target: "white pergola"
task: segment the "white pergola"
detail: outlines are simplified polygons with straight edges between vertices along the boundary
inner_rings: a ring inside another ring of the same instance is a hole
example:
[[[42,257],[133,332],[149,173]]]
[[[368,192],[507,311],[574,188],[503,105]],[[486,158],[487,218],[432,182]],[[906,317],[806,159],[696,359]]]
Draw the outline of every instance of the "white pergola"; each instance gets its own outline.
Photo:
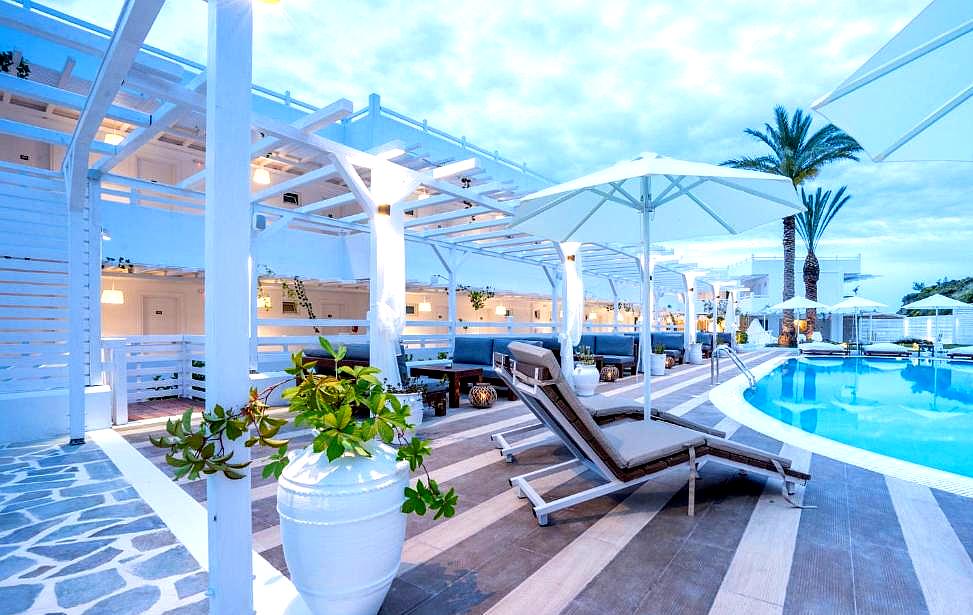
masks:
[[[270,237],[288,228],[330,237],[367,233],[370,238],[369,336],[376,362],[389,361],[389,339],[400,327],[405,291],[405,241],[430,245],[447,272],[451,329],[455,335],[457,270],[468,255],[479,255],[541,267],[551,283],[555,317],[562,256],[558,244],[510,228],[515,200],[529,190],[488,176],[489,155],[470,149],[476,155],[454,160],[435,159],[411,145],[393,141],[365,152],[321,135],[322,129],[357,116],[347,99],[316,107],[252,86],[252,9],[248,1],[209,0],[208,65],[198,67],[143,44],[164,0],[127,0],[111,33],[71,21],[25,1],[21,7],[0,2],[0,25],[19,29],[101,63],[92,80],[74,78],[75,61],[69,58],[59,73],[27,80],[0,73],[0,89],[7,101],[18,100],[74,123],[73,130],[61,130],[35,122],[0,119],[0,133],[65,148],[61,172],[49,175],[27,165],[4,164],[0,176],[17,185],[53,178],[62,182],[68,225],[68,392],[71,440],[84,441],[85,350],[95,363],[98,345],[97,299],[100,294],[99,207],[102,198],[127,199],[132,205],[162,208],[205,217],[205,293],[207,405],[239,406],[247,401],[252,336],[255,329],[257,273],[251,247],[258,236]],[[252,577],[249,472],[244,480],[231,481],[216,475],[208,479],[210,604],[212,613],[252,613],[253,597],[239,582]],[[158,140],[206,155],[196,173],[170,184],[140,180],[113,172],[145,146]],[[581,245],[585,275],[607,278],[615,296],[617,325],[618,283],[640,283],[642,263],[632,248],[607,244]],[[254,111],[248,103],[255,96],[270,97],[293,112],[289,122]],[[325,197],[310,203],[285,203],[281,195],[312,186]],[[251,191],[251,172],[256,166],[273,172],[279,181]],[[695,268],[667,262],[659,265],[684,276],[687,291],[692,292]],[[237,459],[247,458],[248,452],[241,447]],[[121,137],[106,142],[105,133]]]

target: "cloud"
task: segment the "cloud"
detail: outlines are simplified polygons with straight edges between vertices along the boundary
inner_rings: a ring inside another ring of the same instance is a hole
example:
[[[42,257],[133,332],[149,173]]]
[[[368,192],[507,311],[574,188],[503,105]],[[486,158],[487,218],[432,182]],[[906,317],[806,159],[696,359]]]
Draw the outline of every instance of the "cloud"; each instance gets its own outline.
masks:
[[[804,0],[777,2],[682,0],[587,2],[560,0],[461,2],[444,0],[329,3],[311,0],[285,0],[272,9],[256,4],[254,75],[256,82],[321,105],[343,96],[363,107],[370,92],[382,94],[382,104],[514,159],[562,181],[647,150],[683,158],[713,162],[760,150],[742,131],[771,119],[773,106],[804,107],[842,81],[927,4],[927,0],[887,3]],[[915,281],[969,274],[973,229],[968,221],[973,165],[864,164],[835,164],[816,181],[827,188],[848,185],[853,201],[838,215],[819,250],[823,256],[862,254],[864,271],[883,276],[862,288],[894,303]],[[197,0],[169,0],[149,37],[150,43],[200,61],[205,60],[206,6]],[[779,223],[751,231],[735,241],[689,242],[699,259],[724,262],[752,254],[780,254]],[[74,1],[54,3],[66,11],[111,28],[122,1],[91,2]]]

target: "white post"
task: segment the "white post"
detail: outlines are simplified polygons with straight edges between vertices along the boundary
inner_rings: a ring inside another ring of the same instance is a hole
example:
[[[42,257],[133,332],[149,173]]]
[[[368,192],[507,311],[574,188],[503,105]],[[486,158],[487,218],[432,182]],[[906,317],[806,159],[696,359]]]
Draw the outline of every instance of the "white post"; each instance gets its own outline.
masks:
[[[651,343],[652,301],[653,288],[652,267],[650,252],[651,234],[651,198],[650,186],[648,177],[643,177],[641,183],[641,195],[643,204],[642,221],[642,257],[641,264],[643,281],[642,288],[642,320],[640,334],[640,351],[642,356],[643,376],[643,399],[644,420],[651,420],[651,356],[652,352]]]
[[[580,257],[581,244],[577,242],[563,242],[559,244],[563,275],[563,294],[564,300],[562,325],[559,334],[561,353],[561,364],[563,375],[568,382],[573,384],[574,357],[573,352],[574,346],[579,343],[583,329],[584,293]]]
[[[249,314],[249,333],[248,337],[249,347],[248,358],[250,371],[255,372],[259,371],[258,348],[257,344],[258,338],[258,330],[259,308],[257,298],[259,290],[259,274],[256,256],[257,245],[256,236],[252,235],[250,245],[250,255],[248,259],[250,305]]]
[[[217,403],[228,409],[238,409],[248,401],[249,329],[251,296],[249,267],[250,221],[246,204],[250,202],[249,152],[251,147],[250,114],[252,55],[252,10],[250,1],[210,0],[208,7],[208,70],[206,127],[205,286],[205,338],[206,408],[211,411]],[[231,480],[218,473],[207,478],[209,590],[211,615],[248,615],[253,612],[252,561],[251,482],[249,467],[241,480]],[[251,456],[242,438],[228,445],[235,463],[247,462]]]
[[[458,268],[469,253],[450,248],[448,253],[444,253],[440,247],[433,246],[433,250],[447,274],[448,321],[448,329],[450,348],[455,348],[455,340],[457,333],[457,290],[456,292]]]
[[[100,179],[88,179],[88,299],[89,321],[88,343],[89,353],[89,385],[105,384],[106,378],[102,363],[101,330],[101,276],[102,244]]]
[[[613,301],[613,332],[617,334],[619,331],[619,305],[617,288],[614,280],[609,280],[609,285],[612,293]]]
[[[729,294],[725,320],[727,324],[726,328],[730,334],[731,343],[731,347],[736,347],[736,334],[738,327],[738,320],[736,315],[737,303],[737,295],[740,290],[734,289],[730,289]]]
[[[717,282],[712,282],[713,296],[712,304],[713,314],[711,324],[711,352],[716,352],[718,335],[717,330],[717,325],[719,306],[719,297],[721,290],[721,283]]]
[[[559,329],[558,327],[559,315],[559,301],[560,285],[559,272],[552,272],[548,267],[544,267],[544,272],[548,279],[551,286],[551,312],[552,336],[557,337]]]
[[[85,225],[83,208],[71,208],[69,204],[68,221],[68,351],[69,355],[68,370],[68,400],[70,444],[83,444],[85,436],[85,345],[84,316],[90,305],[86,298],[85,278],[87,274],[86,250],[87,234]]]
[[[684,326],[685,346],[688,352],[690,345],[696,343],[697,326],[695,281],[697,276],[695,272],[686,272],[682,274],[684,280],[686,292],[685,297],[685,307]]]

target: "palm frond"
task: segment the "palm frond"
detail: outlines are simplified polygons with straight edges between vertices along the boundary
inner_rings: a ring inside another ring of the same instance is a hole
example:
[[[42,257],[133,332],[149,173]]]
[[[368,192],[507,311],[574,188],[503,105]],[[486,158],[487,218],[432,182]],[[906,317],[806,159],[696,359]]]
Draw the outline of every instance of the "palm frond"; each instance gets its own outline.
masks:
[[[808,194],[802,186],[800,193],[805,209],[796,216],[796,230],[804,241],[809,252],[815,252],[818,242],[836,215],[850,199],[852,195],[846,194],[847,186],[843,186],[833,193],[829,190],[824,192],[819,186],[814,193]]]

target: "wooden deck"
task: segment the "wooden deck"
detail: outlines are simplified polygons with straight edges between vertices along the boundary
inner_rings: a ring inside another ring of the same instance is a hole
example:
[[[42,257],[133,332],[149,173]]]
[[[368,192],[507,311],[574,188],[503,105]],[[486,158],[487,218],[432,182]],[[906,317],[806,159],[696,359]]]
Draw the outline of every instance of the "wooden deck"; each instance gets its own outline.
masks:
[[[796,510],[781,500],[777,481],[740,473],[712,461],[703,466],[698,484],[696,517],[687,517],[685,477],[672,472],[627,493],[592,501],[552,515],[550,527],[538,527],[525,501],[516,498],[506,479],[567,458],[564,449],[554,444],[525,452],[512,464],[503,462],[488,435],[531,419],[520,402],[500,402],[485,411],[463,407],[440,419],[427,419],[420,431],[435,447],[430,463],[434,478],[456,488],[461,497],[457,516],[444,522],[410,518],[402,566],[382,611],[386,614],[443,614],[459,613],[552,614],[745,613],[749,615],[775,614],[958,613],[973,610],[973,500],[914,485],[787,446],[729,420],[708,401],[709,366],[680,366],[654,381],[653,405],[727,431],[733,440],[790,456],[798,467],[809,468],[813,477],[802,497],[814,509]],[[286,573],[275,503],[276,484],[255,474],[252,491],[255,549]],[[592,484],[592,476],[568,471],[545,478],[541,488],[553,495],[572,493]],[[164,467],[163,455],[147,443],[149,431],[129,429],[121,433],[159,467]],[[641,383],[629,377],[601,388],[610,395],[639,396]],[[182,485],[196,500],[205,500],[205,482],[196,480]],[[775,350],[744,355],[752,365],[774,357]],[[294,445],[310,440],[306,435],[295,438]],[[267,451],[255,451],[258,465]]]

